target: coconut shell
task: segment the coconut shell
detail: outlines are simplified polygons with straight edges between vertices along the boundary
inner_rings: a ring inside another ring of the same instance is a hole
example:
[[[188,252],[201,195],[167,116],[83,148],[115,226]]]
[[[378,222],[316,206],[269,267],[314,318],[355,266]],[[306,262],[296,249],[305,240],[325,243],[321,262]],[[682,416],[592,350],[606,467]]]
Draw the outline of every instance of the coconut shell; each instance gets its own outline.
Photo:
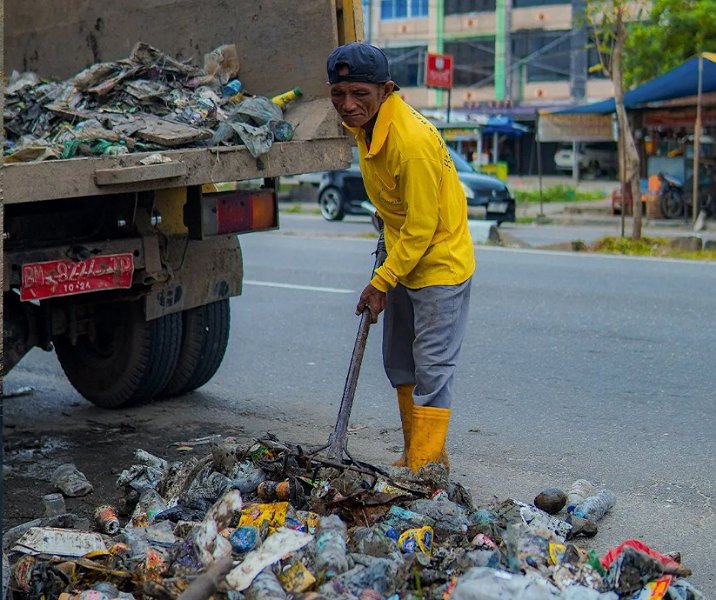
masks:
[[[565,506],[567,499],[565,492],[558,488],[547,488],[537,495],[534,500],[534,505],[538,508],[550,514],[556,514]]]

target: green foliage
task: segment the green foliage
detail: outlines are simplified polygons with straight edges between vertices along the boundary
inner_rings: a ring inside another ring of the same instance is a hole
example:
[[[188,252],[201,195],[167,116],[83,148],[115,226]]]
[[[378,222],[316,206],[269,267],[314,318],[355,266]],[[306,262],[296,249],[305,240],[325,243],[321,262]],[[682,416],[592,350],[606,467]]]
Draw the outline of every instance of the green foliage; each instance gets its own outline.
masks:
[[[543,189],[543,203],[560,202],[576,202],[598,200],[605,198],[606,193],[602,191],[586,191],[578,190],[574,187],[560,184],[547,187]],[[532,203],[540,202],[540,196],[538,188],[533,190],[515,190],[514,193],[517,203],[523,203],[527,202]]]
[[[652,238],[644,237],[639,240],[629,238],[605,237],[592,245],[592,249],[597,252],[611,254],[619,254],[633,256],[645,256],[665,258],[676,258],[694,260],[716,261],[716,251],[712,250],[689,251],[674,248],[669,240],[664,238]]]
[[[646,19],[630,26],[625,46],[624,57],[625,84],[630,87],[647,81],[677,66],[698,53],[716,49],[716,0],[653,0],[651,11]]]

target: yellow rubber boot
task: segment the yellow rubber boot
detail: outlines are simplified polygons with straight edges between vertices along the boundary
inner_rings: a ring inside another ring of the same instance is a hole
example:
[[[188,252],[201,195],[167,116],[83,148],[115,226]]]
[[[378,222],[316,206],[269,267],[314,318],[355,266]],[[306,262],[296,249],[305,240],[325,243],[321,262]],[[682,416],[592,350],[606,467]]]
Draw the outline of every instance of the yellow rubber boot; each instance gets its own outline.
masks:
[[[416,471],[426,464],[431,463],[441,463],[449,468],[445,446],[450,416],[450,409],[418,406],[413,406],[412,419],[411,439],[407,457],[407,465],[412,471]]]
[[[404,449],[401,458],[394,462],[393,466],[403,467],[407,466],[407,454],[411,439],[412,423],[412,412],[414,404],[413,399],[414,384],[398,385],[396,389],[404,439]]]

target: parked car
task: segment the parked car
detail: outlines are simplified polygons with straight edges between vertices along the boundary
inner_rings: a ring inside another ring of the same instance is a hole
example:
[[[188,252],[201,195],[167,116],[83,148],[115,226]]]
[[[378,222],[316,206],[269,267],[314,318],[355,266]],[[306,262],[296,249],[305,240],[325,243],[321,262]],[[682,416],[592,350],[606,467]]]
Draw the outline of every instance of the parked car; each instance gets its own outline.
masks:
[[[468,206],[484,207],[487,219],[495,220],[499,223],[506,221],[515,221],[515,201],[506,185],[500,180],[494,177],[476,173],[469,163],[455,150],[449,147],[449,151],[466,195]],[[318,204],[322,215],[328,221],[342,220],[346,214],[368,214],[360,204],[368,199],[358,164],[357,148],[353,148],[354,162],[348,169],[336,171],[324,172],[319,188]]]
[[[580,173],[589,173],[594,175],[609,174],[617,173],[617,151],[615,143],[605,142],[606,143],[580,144],[578,151],[578,157]],[[558,149],[554,156],[555,165],[558,170],[571,173],[573,169],[573,150],[571,145],[564,145]]]

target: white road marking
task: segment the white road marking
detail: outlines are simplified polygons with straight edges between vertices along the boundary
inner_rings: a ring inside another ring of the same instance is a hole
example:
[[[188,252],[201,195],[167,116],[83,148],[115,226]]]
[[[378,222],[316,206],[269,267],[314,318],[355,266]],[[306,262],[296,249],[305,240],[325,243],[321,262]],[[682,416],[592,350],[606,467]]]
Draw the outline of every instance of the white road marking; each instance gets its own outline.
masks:
[[[356,291],[349,289],[311,286],[299,285],[276,282],[249,280],[244,280],[243,284],[251,285],[299,290],[341,294],[352,294]]]

